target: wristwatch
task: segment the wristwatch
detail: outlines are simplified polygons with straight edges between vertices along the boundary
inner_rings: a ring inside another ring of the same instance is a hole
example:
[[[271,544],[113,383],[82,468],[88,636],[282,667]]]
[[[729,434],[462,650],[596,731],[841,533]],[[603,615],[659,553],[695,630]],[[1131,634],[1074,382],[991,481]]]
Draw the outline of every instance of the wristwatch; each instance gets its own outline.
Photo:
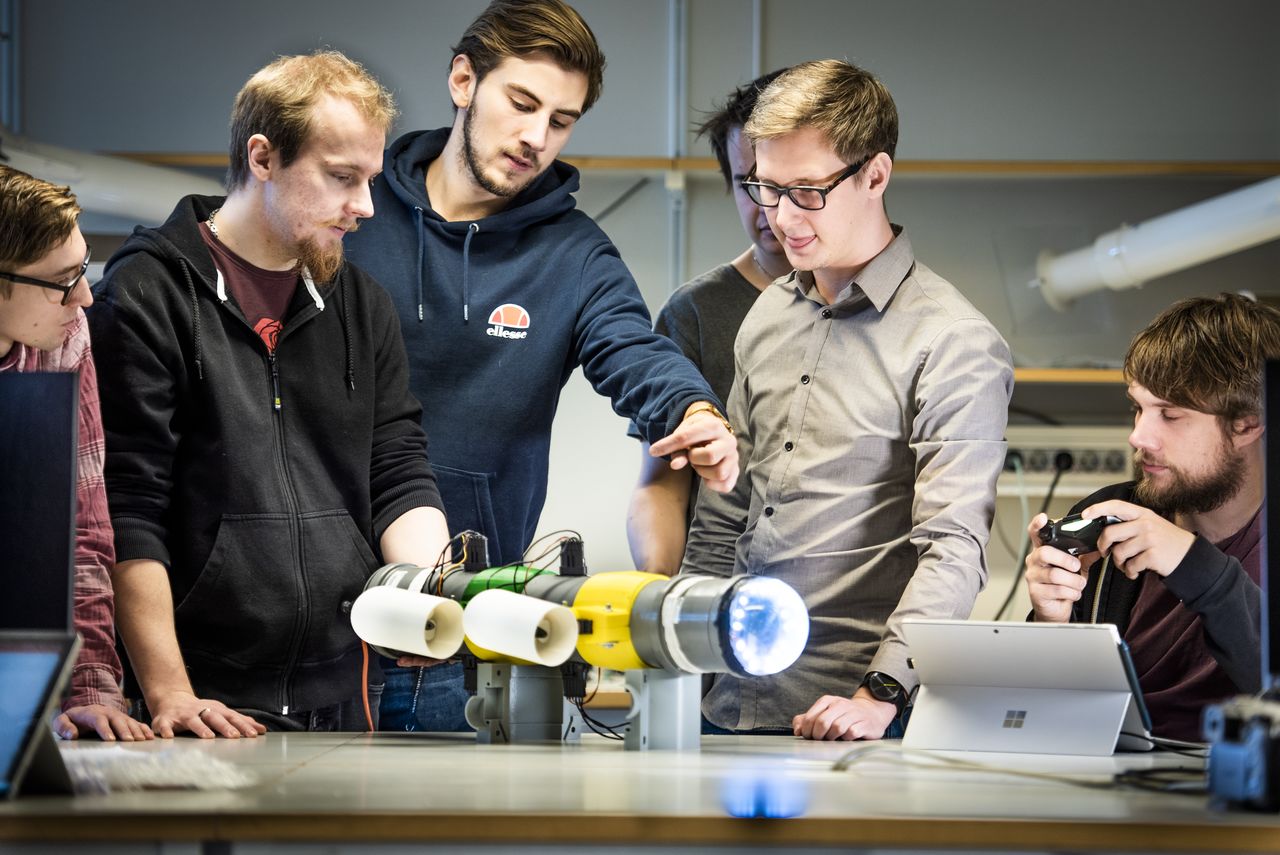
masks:
[[[897,680],[882,672],[873,671],[866,673],[859,687],[865,687],[876,700],[895,704],[897,715],[901,716],[908,703],[908,694]]]

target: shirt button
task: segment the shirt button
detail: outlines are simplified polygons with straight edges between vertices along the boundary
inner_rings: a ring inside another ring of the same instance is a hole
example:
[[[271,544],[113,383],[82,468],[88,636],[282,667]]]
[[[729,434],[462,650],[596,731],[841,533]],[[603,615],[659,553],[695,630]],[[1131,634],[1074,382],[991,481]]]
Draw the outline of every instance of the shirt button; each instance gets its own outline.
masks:
[[[820,316],[824,319],[830,319],[833,314],[832,310],[828,308],[829,309],[823,309]]]
[[[810,375],[805,374],[800,378],[800,382],[805,385],[809,384],[811,379]]]
[[[764,509],[764,516],[771,517],[774,513],[774,508],[771,506],[766,506]]]
[[[794,443],[790,441],[786,441],[784,445],[784,450],[788,452],[792,451],[794,448]]]

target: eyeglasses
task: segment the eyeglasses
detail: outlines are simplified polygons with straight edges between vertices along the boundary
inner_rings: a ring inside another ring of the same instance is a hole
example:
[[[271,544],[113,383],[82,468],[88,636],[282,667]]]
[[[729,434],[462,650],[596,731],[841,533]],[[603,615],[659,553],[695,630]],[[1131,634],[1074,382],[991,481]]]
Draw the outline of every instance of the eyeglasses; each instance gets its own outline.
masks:
[[[85,257],[77,272],[64,283],[57,283],[7,272],[0,271],[0,278],[7,279],[15,283],[33,285],[47,289],[52,292],[57,292],[61,293],[60,305],[67,306],[77,286],[84,277],[90,262],[92,248],[87,245]],[[49,293],[49,301],[54,302],[55,298]]]
[[[753,202],[762,207],[771,208],[779,206],[783,194],[787,196],[795,206],[805,210],[820,210],[825,207],[827,195],[842,182],[854,175],[871,159],[867,158],[858,163],[851,165],[838,175],[831,183],[824,187],[800,185],[780,186],[767,182],[754,180],[755,170],[754,166],[747,178],[741,182],[741,186]]]

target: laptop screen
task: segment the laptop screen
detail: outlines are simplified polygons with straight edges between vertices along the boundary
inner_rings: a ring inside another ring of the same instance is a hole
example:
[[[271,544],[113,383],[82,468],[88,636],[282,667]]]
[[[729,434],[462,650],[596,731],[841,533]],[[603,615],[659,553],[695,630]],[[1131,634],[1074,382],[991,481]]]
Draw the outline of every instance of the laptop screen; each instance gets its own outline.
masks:
[[[75,636],[59,633],[35,632],[0,632],[0,773],[0,799],[11,798],[32,758],[41,729],[49,726],[46,719],[57,706],[70,673],[70,659],[77,645]]]
[[[0,586],[0,629],[72,630],[72,582],[74,567],[78,385],[77,373],[7,373],[0,374],[0,495]]]

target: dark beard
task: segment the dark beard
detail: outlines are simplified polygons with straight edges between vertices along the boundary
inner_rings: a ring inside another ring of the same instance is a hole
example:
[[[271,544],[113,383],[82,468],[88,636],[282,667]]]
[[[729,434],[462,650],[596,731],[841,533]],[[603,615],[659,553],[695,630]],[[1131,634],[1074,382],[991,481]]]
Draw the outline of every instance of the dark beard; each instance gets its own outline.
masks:
[[[1136,481],[1135,496],[1138,503],[1150,508],[1169,519],[1178,514],[1208,513],[1219,508],[1238,494],[1245,480],[1245,458],[1226,443],[1222,449],[1217,470],[1195,480],[1180,472],[1170,470],[1172,481],[1168,488],[1160,491],[1155,490],[1140,466],[1139,458],[1136,454],[1134,464]]]
[[[343,266],[344,260],[343,244],[339,242],[332,250],[323,250],[315,241],[307,240],[301,243],[298,248],[298,263],[310,273],[315,283],[320,284],[329,283],[335,279]]]
[[[520,156],[534,163],[534,176],[523,185],[503,185],[495,183],[486,176],[477,155],[473,137],[473,124],[476,108],[474,103],[467,109],[463,124],[463,144],[461,153],[465,167],[477,185],[487,192],[497,197],[504,198],[514,197],[538,176],[536,157],[532,151],[526,150]]]

